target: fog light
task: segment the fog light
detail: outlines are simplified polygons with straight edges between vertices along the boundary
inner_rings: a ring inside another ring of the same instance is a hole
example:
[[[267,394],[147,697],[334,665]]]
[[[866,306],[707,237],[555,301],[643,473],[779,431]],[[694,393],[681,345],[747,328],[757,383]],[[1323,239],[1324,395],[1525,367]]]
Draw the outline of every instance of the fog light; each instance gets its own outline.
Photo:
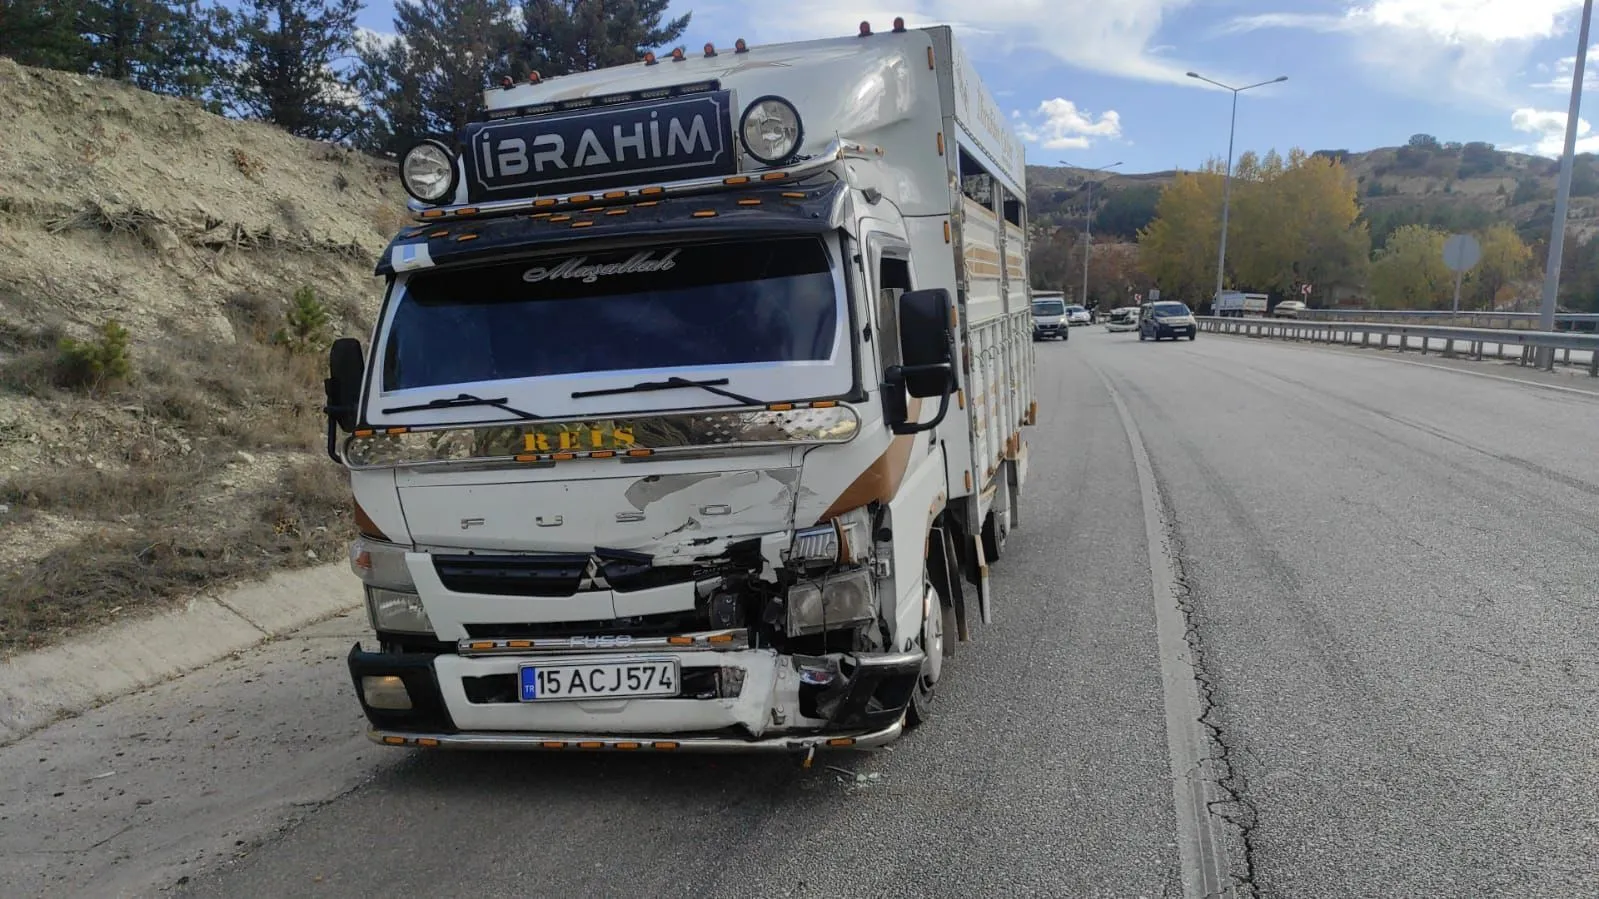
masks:
[[[718,670],[718,694],[720,698],[736,698],[740,696],[746,679],[746,670],[740,667],[724,666]]]
[[[366,704],[371,708],[390,710],[411,710],[412,703],[404,683],[399,676],[363,676],[361,680],[362,690]]]

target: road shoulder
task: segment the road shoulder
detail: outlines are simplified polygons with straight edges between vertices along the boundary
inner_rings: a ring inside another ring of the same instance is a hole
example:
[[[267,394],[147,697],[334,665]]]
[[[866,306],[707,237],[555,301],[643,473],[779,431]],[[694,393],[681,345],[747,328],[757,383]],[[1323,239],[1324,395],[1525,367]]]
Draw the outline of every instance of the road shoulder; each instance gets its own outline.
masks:
[[[300,629],[359,606],[358,583],[343,565],[334,564],[275,574],[264,581],[196,597],[175,610],[103,627],[44,649],[18,654],[0,663],[0,746],[7,745],[64,717],[83,712],[115,698],[152,687],[268,640]]]

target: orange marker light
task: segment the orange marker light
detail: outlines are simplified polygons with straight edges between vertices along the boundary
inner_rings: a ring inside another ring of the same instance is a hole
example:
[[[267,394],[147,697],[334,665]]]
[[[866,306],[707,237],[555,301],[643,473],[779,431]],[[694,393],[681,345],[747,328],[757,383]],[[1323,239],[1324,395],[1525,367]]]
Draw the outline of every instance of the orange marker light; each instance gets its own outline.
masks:
[[[647,65],[655,65],[657,62],[655,55],[653,51],[647,51],[644,55],[644,63]]]
[[[681,46],[673,50],[671,56],[674,62],[684,62],[686,57],[684,50]]]
[[[704,56],[707,58],[711,58],[717,55],[714,43],[708,42],[703,47]]]
[[[872,34],[870,23],[867,21],[861,21],[859,28],[859,36],[864,37],[871,36]]]
[[[905,22],[903,17],[896,17],[893,22],[893,31],[896,33],[904,33],[906,30]]]
[[[746,53],[749,49],[744,38],[738,38],[735,43],[735,53]]]
[[[535,71],[529,73],[528,80],[530,84],[539,84],[542,80],[539,72]]]

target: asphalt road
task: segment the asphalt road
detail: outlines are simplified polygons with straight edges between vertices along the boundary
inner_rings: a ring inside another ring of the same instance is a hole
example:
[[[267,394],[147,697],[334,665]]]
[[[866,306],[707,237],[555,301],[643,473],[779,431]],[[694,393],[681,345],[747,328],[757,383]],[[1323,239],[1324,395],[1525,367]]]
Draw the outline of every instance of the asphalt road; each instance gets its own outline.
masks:
[[[1599,895],[1599,487],[1599,398],[1406,363],[1381,355],[1204,335],[1196,342],[1149,344],[1095,327],[1038,347],[1041,421],[1029,434],[1034,465],[1020,529],[993,570],[997,617],[946,668],[938,719],[880,754],[820,757],[809,771],[786,759],[409,753],[366,745],[339,658],[361,623],[345,619],[55,726],[0,751],[0,880],[7,896],[146,895],[167,889],[184,896],[524,895],[529,896],[1177,896],[1183,876],[1162,676],[1175,662],[1161,655],[1145,505],[1118,399],[1149,457],[1165,556],[1178,578],[1189,646],[1203,703],[1217,820],[1244,892],[1270,897]]]

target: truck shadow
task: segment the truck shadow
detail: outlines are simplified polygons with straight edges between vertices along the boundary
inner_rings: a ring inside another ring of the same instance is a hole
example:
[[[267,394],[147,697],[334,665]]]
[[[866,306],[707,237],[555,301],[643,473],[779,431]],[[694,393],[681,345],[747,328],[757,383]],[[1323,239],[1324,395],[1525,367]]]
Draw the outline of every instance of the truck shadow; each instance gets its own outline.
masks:
[[[873,772],[885,762],[882,751],[839,751],[816,754],[809,768],[803,767],[801,755],[729,755],[605,752],[421,751],[377,777],[375,786],[417,796],[444,795],[490,791],[509,797],[536,796],[542,802],[569,800],[592,801],[609,796],[670,801],[698,798],[721,792],[802,790],[808,792],[848,789],[877,781],[881,775]]]

